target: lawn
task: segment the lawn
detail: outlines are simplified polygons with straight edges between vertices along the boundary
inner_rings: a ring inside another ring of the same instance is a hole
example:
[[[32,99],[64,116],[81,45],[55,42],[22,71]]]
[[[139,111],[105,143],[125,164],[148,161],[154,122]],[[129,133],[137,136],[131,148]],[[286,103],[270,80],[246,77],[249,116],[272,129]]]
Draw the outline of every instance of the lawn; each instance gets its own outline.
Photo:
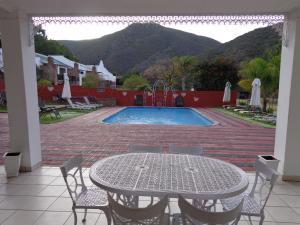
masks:
[[[0,113],[7,112],[7,107],[5,106],[0,106]]]
[[[59,111],[61,118],[56,118],[53,114],[49,115],[51,114],[44,115],[40,117],[40,123],[43,124],[50,124],[59,122],[63,121],[80,116],[88,113],[95,110],[84,110],[68,109],[64,109],[66,110]]]
[[[217,110],[225,114],[241,119],[249,122],[253,124],[254,124],[267,128],[276,128],[276,125],[268,121],[264,121],[260,120],[260,121],[253,119],[253,115],[250,115],[246,113],[242,114],[238,113],[239,112],[235,112],[232,110],[225,109],[219,108]]]

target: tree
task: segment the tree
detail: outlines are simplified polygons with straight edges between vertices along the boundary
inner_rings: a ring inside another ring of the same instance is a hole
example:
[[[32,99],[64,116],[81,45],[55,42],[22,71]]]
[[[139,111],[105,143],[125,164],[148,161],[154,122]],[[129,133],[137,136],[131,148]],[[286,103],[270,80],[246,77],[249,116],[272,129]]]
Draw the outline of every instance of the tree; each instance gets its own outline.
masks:
[[[140,90],[143,88],[141,87],[148,88],[149,86],[149,84],[147,80],[143,77],[137,74],[133,74],[124,81],[123,85],[123,89],[130,90]]]
[[[100,83],[100,79],[98,75],[98,74],[93,73],[89,72],[91,73],[87,73],[85,77],[84,76],[82,86],[86,88],[96,88],[98,87]]]
[[[146,69],[143,74],[146,79],[153,85],[157,80],[162,80],[169,86],[174,86],[176,81],[175,78],[175,66],[172,60],[168,59],[164,59]]]
[[[58,55],[63,55],[67,58],[73,61],[79,62],[78,58],[72,54],[70,50],[66,47],[58,42],[54,40],[48,40],[47,36],[46,35],[45,30],[40,27],[39,26],[36,34],[35,37],[35,51],[38,53],[46,55],[55,55],[60,54]]]
[[[238,71],[235,65],[232,61],[223,59],[224,58],[220,58],[213,61],[205,61],[196,66],[194,72],[194,86],[195,90],[224,90],[225,85],[227,81],[231,82],[232,87],[234,88],[239,80],[238,73]]]
[[[179,57],[174,57],[172,60],[174,64],[175,68],[175,74],[181,81],[181,88],[182,90],[186,90],[186,86],[188,79],[193,77],[191,75],[194,68],[198,62],[198,61],[197,57],[193,56],[181,56]]]
[[[267,111],[268,98],[272,97],[273,94],[277,92],[279,84],[280,57],[280,51],[277,49],[268,52],[265,58],[258,57],[246,62],[242,62],[241,66],[241,70],[239,72],[242,77],[248,79],[252,80],[258,77],[261,81],[261,92],[263,100],[263,111]]]

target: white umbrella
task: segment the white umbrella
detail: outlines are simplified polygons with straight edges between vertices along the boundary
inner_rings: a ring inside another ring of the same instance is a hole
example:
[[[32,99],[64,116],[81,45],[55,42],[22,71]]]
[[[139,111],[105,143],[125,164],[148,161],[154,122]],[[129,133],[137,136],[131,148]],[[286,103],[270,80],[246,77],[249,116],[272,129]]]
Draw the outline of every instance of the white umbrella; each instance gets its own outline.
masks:
[[[256,106],[260,107],[261,106],[260,91],[261,82],[260,79],[256,78],[255,78],[252,83],[252,88],[250,104],[252,106]]]
[[[231,84],[230,82],[226,82],[225,88],[224,91],[223,102],[230,102],[231,96]]]
[[[64,74],[64,85],[62,94],[62,98],[69,99],[71,98],[71,92],[70,87],[69,78],[67,74]]]

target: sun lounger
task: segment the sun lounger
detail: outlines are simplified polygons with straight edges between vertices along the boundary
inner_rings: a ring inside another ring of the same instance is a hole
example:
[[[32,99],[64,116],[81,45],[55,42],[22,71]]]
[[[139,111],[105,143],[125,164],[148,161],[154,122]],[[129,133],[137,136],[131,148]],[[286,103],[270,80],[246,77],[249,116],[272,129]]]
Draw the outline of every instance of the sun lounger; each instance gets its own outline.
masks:
[[[87,110],[95,109],[97,107],[91,106],[89,106],[82,103],[76,102],[77,103],[73,103],[71,99],[67,99],[67,101],[69,104],[68,108],[74,109]]]
[[[51,119],[53,116],[51,115],[54,115],[56,119],[61,118],[61,116],[59,112],[56,107],[48,106],[45,105],[44,101],[41,101],[43,100],[39,98],[38,101],[39,107],[40,117],[43,117],[47,115],[50,115]]]
[[[86,104],[86,105],[91,106],[93,106],[97,108],[103,107],[103,105],[101,104],[94,103],[90,103],[89,99],[87,98],[89,97],[84,96],[83,98]]]

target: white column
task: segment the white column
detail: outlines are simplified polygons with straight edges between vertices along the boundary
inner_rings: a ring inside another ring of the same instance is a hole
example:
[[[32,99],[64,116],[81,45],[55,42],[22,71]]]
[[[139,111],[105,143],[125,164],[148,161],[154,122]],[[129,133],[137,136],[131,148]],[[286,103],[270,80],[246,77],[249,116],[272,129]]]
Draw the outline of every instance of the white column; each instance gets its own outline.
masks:
[[[11,18],[1,20],[1,30],[3,53],[4,58],[5,80],[8,103],[9,133],[10,135],[10,152],[18,151],[22,152],[22,156],[21,169],[25,171],[30,171],[41,163],[41,158],[40,129],[39,122],[37,88],[35,62],[34,43],[30,43],[30,36],[29,32],[30,28],[30,21],[27,16],[22,15],[18,15]]]
[[[300,27],[299,12],[293,12],[288,17],[288,23],[284,25],[284,30],[287,29],[285,38],[287,39],[286,46],[283,41],[281,60],[279,94],[277,114],[278,115],[276,131],[275,150],[275,156],[281,160],[279,167],[279,171],[283,176],[283,180],[300,180],[300,100]]]

